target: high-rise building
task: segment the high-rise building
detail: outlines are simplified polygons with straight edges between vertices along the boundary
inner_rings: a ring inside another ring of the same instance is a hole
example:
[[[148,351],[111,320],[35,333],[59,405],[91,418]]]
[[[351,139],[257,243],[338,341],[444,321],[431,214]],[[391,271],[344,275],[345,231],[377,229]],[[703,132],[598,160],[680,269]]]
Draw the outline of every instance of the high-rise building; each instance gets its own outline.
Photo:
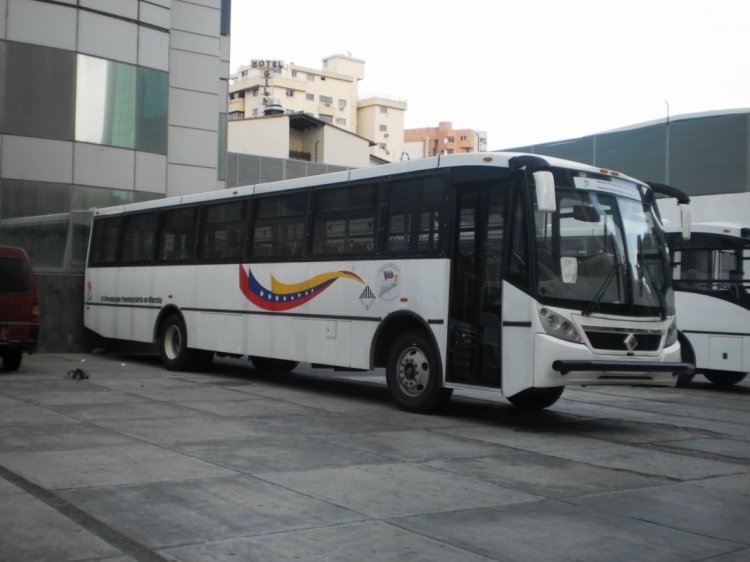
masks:
[[[82,278],[90,208],[223,188],[226,157],[226,115],[229,69],[230,0],[203,0],[199,3],[179,0],[123,0],[103,2],[85,1],[0,0],[0,243],[25,246],[44,287],[55,289],[42,295],[47,323],[55,304],[61,317],[78,318],[81,308]],[[57,335],[76,336],[58,325]],[[52,333],[51,324],[41,332]],[[51,282],[44,275],[58,276]],[[61,348],[70,349],[62,340]]]

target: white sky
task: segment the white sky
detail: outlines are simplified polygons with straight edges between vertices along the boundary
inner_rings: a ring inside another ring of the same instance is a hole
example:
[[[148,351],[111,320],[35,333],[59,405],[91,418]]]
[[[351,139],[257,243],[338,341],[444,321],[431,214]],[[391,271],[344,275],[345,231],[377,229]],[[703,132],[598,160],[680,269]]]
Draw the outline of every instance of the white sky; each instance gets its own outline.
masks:
[[[365,79],[359,83],[359,96],[379,95],[406,101],[405,128],[437,126],[440,121],[452,121],[453,127],[488,131],[489,150],[577,137],[666,117],[695,112],[750,107],[750,1],[746,0],[379,0],[370,3],[353,0],[286,0],[274,5],[250,0],[232,0],[231,71],[253,59],[277,59],[320,70],[324,56],[345,53],[365,61]]]

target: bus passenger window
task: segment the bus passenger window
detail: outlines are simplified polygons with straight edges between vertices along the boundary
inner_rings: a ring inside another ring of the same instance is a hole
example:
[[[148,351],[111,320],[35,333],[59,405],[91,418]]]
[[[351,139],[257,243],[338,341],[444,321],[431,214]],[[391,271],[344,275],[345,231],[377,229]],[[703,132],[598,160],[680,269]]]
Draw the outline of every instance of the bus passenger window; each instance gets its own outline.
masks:
[[[407,252],[422,252],[437,253],[442,251],[440,215],[445,189],[443,177],[431,176],[432,177],[413,178],[392,182],[389,187],[388,204],[388,215],[386,225],[386,252],[392,254]]]
[[[195,240],[196,207],[166,211],[164,215],[163,225],[160,236],[158,261],[187,261],[192,260]]]
[[[286,257],[299,257],[303,255],[305,235],[305,227],[307,212],[307,192],[287,195],[274,196],[258,199],[256,206],[256,217],[253,229],[252,254],[255,257],[281,258]]]
[[[312,255],[329,256],[347,255],[352,256],[366,256],[374,250],[376,212],[378,196],[378,184],[355,184],[342,188],[318,191],[315,195],[312,225]]]
[[[122,251],[120,261],[126,263],[150,262],[154,259],[156,234],[158,223],[158,213],[152,212],[135,215],[126,216],[125,220],[124,231],[122,241]]]
[[[232,201],[232,202],[208,205],[203,210],[203,219],[201,225],[201,240],[198,252],[198,259],[202,261],[241,259],[244,254],[246,236],[245,201]]]

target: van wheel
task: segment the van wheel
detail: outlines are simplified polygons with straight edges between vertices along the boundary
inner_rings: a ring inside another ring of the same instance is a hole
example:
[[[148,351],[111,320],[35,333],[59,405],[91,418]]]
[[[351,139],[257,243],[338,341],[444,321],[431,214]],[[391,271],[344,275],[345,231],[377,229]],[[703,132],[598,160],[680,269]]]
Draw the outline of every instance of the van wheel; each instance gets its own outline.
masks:
[[[564,387],[560,387],[542,388],[530,388],[520,392],[512,396],[507,397],[508,401],[514,406],[523,410],[539,410],[544,409],[552,405],[559,399],[563,392]]]
[[[192,351],[188,348],[187,331],[183,318],[177,314],[170,314],[164,321],[162,325],[160,337],[160,353],[162,362],[168,370],[179,371],[187,370],[192,367],[194,358]]]
[[[18,370],[20,366],[22,361],[23,351],[20,349],[12,349],[5,351],[2,355],[3,363],[3,367],[5,370],[12,371]]]
[[[441,388],[439,361],[432,345],[422,332],[414,331],[405,333],[395,341],[389,353],[386,370],[386,377],[389,390],[395,402],[403,409],[414,412],[428,413],[445,404],[450,397],[450,390]]]

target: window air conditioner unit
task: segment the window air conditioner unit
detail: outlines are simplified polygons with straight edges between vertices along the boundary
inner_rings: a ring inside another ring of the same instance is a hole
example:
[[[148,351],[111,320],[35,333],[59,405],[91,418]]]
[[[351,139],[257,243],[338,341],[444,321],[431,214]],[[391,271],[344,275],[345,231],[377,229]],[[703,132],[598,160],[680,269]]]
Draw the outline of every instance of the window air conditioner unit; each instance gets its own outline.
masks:
[[[384,133],[384,135],[382,135],[386,138],[387,138],[389,137],[389,133]]]

